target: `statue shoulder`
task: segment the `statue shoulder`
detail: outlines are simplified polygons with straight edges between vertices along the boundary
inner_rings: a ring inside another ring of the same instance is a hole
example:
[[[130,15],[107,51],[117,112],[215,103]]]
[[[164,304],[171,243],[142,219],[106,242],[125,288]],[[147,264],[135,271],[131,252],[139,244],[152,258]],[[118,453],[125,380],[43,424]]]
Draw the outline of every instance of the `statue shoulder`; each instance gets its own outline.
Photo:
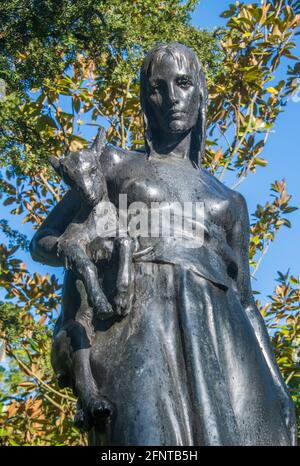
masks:
[[[127,164],[136,159],[141,160],[146,158],[146,153],[142,151],[133,151],[127,150],[114,146],[110,144],[107,144],[104,149],[100,156],[100,159],[103,170],[106,177],[110,177],[116,170],[118,171],[123,168],[124,165]]]

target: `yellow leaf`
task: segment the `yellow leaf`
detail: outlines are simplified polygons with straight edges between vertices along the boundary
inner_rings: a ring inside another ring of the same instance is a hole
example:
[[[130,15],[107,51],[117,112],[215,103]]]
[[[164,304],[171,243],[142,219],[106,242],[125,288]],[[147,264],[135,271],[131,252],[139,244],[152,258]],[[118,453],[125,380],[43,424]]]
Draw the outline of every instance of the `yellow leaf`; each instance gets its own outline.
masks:
[[[70,151],[76,151],[82,149],[84,147],[83,143],[77,140],[73,140],[70,145]]]
[[[277,96],[278,92],[274,87],[269,87],[265,90],[270,93],[275,94],[276,94]]]

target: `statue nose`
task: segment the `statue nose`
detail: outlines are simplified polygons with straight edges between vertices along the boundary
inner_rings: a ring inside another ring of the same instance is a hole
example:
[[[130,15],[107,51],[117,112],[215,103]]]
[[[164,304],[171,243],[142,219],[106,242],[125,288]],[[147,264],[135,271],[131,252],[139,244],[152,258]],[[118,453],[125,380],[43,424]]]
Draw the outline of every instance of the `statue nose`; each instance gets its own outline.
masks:
[[[170,101],[173,105],[178,102],[178,98],[176,96],[172,96],[170,99]]]
[[[169,87],[168,88],[168,93],[169,99],[172,104],[176,103],[178,100],[178,98],[175,91],[173,84],[171,83]]]

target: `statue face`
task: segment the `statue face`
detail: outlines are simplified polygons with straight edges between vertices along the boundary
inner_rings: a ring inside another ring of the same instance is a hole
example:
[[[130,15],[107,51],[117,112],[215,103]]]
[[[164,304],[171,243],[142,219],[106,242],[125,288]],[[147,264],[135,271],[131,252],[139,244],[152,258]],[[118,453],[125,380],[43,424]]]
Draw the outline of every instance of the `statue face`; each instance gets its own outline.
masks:
[[[165,133],[176,133],[181,134],[189,131],[196,124],[199,112],[200,100],[200,96],[199,89],[192,71],[184,64],[181,68],[176,60],[167,54],[158,65],[154,62],[151,75],[149,79],[147,91],[149,104],[156,121],[155,120],[154,126],[160,129]]]

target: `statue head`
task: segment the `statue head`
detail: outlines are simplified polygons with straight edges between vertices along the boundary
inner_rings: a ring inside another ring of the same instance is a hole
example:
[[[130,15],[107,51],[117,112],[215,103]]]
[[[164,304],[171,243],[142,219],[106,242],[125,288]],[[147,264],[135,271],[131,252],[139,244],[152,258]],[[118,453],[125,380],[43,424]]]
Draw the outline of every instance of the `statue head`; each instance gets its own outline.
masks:
[[[79,151],[73,152],[69,152],[67,156],[60,159],[50,155],[50,163],[56,172],[68,186],[74,189],[78,192],[81,199],[84,204],[93,207],[103,200],[107,194],[107,190],[106,181],[102,169],[99,156],[106,143],[105,130],[101,126],[91,148],[85,148]]]
[[[145,131],[145,144],[148,155],[163,137],[170,136],[176,140],[191,132],[191,143],[189,153],[190,160],[199,166],[205,147],[205,135],[207,88],[203,69],[194,51],[180,43],[160,44],[147,54],[143,62],[141,70],[141,102],[144,119]]]

